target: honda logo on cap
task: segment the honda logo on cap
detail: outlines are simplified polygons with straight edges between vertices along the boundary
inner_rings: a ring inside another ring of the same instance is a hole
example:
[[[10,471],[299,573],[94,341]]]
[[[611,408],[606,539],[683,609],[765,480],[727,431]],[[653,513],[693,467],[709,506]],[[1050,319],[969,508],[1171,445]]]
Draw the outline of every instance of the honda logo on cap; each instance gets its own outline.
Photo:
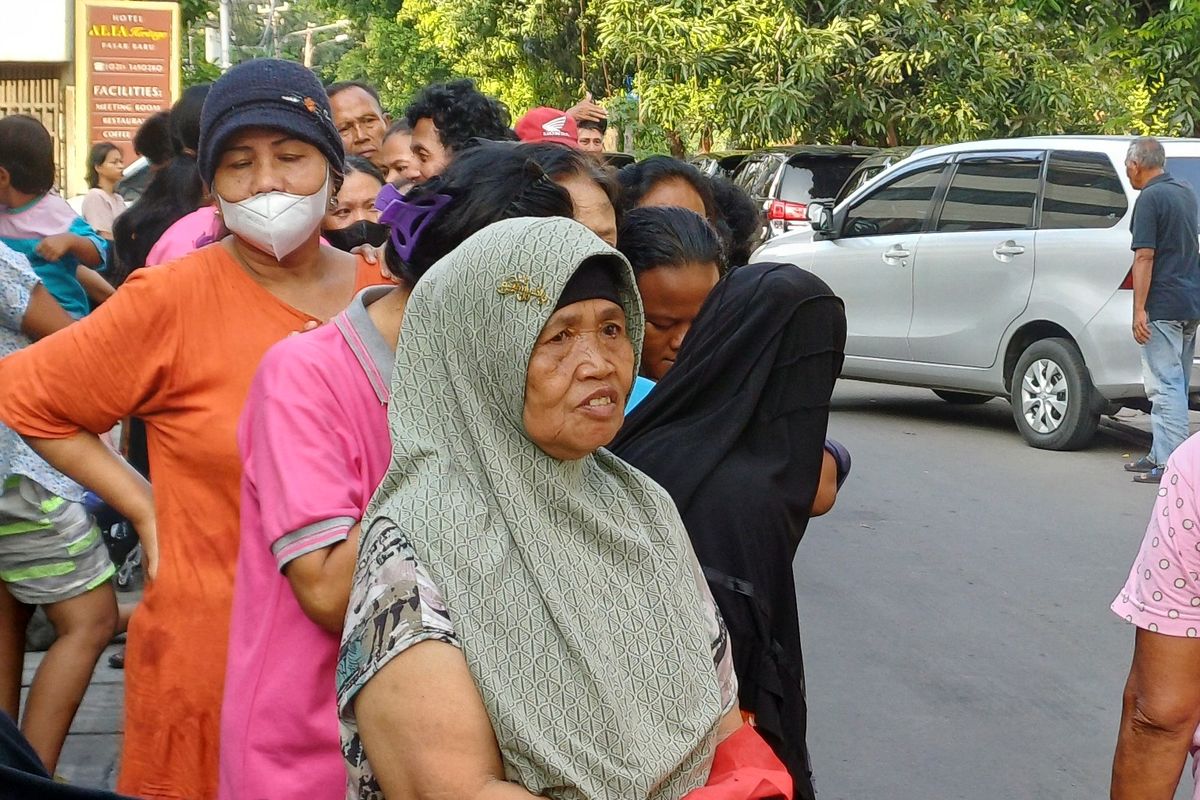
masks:
[[[543,136],[548,137],[563,137],[570,138],[570,134],[564,130],[567,122],[567,117],[562,115],[543,123],[542,128]]]

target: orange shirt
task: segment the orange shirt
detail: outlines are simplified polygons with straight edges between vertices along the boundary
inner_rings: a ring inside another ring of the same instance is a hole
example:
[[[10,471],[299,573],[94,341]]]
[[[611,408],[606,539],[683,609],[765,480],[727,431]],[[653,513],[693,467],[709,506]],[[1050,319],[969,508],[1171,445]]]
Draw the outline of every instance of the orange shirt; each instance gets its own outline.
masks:
[[[239,530],[240,461],[234,431],[255,370],[267,349],[314,318],[287,305],[254,281],[220,244],[213,244],[170,264],[136,271],[112,298],[83,320],[0,361],[0,419],[23,435],[61,439],[83,429],[100,434],[128,415],[145,419],[153,476],[160,558],[157,579],[149,584],[130,625],[126,657],[125,732],[118,791],[143,797],[200,800],[216,796],[219,722]],[[383,282],[377,268],[359,260],[355,290]]]

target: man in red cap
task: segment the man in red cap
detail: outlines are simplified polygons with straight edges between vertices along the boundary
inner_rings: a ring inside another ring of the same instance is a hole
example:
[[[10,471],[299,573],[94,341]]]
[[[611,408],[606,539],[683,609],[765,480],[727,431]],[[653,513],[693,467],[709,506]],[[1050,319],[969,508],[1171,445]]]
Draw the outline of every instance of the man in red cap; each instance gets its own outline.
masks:
[[[564,111],[548,107],[538,107],[527,112],[516,124],[515,133],[522,142],[554,142],[579,150],[578,129],[575,121]]]

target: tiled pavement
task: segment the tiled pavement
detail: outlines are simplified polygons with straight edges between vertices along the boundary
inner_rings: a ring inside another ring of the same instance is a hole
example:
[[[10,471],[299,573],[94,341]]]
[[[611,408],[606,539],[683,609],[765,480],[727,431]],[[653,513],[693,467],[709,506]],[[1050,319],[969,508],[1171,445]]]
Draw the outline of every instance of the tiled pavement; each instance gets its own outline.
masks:
[[[76,716],[58,765],[57,773],[74,785],[96,788],[111,788],[115,786],[116,772],[121,743],[124,671],[108,667],[108,656],[120,649],[120,645],[110,645],[101,656],[82,704]],[[39,652],[26,653],[23,686],[27,688],[44,654]]]

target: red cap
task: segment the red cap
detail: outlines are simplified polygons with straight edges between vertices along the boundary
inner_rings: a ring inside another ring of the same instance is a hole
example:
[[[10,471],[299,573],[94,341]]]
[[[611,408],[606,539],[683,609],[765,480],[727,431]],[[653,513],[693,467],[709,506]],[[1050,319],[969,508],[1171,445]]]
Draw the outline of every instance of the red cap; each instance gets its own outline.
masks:
[[[574,120],[563,111],[547,107],[538,107],[527,112],[516,124],[515,133],[522,142],[554,142],[578,149],[578,129]]]

